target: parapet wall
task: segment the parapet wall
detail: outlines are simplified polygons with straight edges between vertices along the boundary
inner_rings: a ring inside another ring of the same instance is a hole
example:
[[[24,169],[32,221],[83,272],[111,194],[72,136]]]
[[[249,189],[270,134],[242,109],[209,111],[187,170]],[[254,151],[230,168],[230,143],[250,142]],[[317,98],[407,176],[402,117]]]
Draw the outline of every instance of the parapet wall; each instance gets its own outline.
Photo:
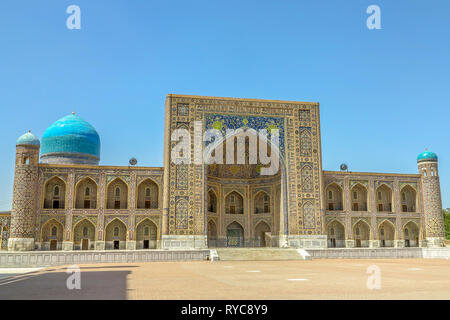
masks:
[[[321,249],[307,250],[312,259],[403,259],[408,258],[415,259],[419,259],[423,258],[428,259],[450,259],[450,248],[368,248],[360,249],[356,248],[352,249],[344,249]]]
[[[127,251],[118,250],[114,251],[44,251],[22,252],[0,252],[0,267],[20,267],[45,266],[83,264],[108,263],[127,263],[173,261],[202,261],[207,260],[210,254],[210,250],[196,250],[174,251],[165,250],[139,251]]]

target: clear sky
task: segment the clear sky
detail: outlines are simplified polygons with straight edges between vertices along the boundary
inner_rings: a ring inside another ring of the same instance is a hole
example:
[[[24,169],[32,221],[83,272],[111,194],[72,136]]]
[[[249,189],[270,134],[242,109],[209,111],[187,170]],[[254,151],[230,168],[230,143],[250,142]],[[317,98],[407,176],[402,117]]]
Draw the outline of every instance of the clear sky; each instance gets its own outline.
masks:
[[[102,141],[102,165],[127,165],[129,157],[136,157],[142,166],[162,166],[163,153],[164,99],[169,93],[321,102],[323,164],[324,170],[338,170],[341,163],[347,163],[351,171],[407,173],[417,173],[416,156],[427,148],[439,155],[444,207],[450,207],[450,131],[449,127],[450,75],[450,1],[374,0],[285,1],[241,0],[216,1],[88,0],[1,0],[0,5],[0,103],[2,114],[0,149],[0,210],[10,210],[12,194],[15,140],[29,129],[40,138],[50,124],[74,110],[98,130]],[[381,7],[381,30],[370,30],[366,27],[367,7],[373,3]],[[81,30],[70,30],[66,28],[67,7],[73,3],[81,8]]]

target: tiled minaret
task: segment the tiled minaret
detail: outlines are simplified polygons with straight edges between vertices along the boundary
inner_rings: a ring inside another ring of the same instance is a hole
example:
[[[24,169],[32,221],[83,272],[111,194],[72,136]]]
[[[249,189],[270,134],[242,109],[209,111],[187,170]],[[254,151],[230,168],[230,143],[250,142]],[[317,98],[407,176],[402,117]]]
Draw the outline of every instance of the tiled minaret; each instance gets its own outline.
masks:
[[[421,175],[423,194],[424,213],[425,223],[425,232],[427,244],[428,247],[439,247],[443,246],[443,241],[445,238],[445,232],[443,215],[438,166],[438,158],[436,154],[432,152],[426,151],[418,156],[418,168]]]
[[[35,246],[34,241],[34,237],[37,202],[38,178],[38,170],[40,142],[34,135],[29,132],[19,138],[16,143],[16,155],[13,200],[11,216],[11,224],[10,237],[8,241],[8,250],[13,251],[25,251],[34,250]]]

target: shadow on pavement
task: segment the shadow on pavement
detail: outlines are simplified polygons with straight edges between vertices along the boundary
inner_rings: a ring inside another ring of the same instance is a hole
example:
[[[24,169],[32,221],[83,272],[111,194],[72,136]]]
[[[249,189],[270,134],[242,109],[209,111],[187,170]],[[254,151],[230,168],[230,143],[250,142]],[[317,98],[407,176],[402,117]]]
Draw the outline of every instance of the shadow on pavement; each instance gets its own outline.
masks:
[[[68,274],[64,271],[48,272],[37,274],[31,274],[3,279],[0,285],[0,300],[13,300],[17,299],[30,300],[105,300],[125,300],[127,297],[127,277],[130,271],[102,271],[94,272],[82,271],[80,275],[81,283],[81,290],[76,289],[70,290],[67,287],[67,280],[74,274]]]

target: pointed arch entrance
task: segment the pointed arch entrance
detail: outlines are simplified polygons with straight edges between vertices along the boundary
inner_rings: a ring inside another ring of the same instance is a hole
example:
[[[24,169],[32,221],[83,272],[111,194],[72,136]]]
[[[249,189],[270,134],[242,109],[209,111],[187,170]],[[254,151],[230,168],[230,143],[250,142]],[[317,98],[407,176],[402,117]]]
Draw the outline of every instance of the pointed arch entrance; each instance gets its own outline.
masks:
[[[95,227],[93,223],[87,219],[83,219],[75,225],[73,235],[74,233],[74,248],[81,250],[87,250],[94,249],[95,235]]]
[[[229,225],[228,225],[226,230],[227,232],[227,247],[243,247],[244,245],[244,230],[242,226],[238,223],[234,222]]]
[[[407,185],[406,186],[402,188],[400,192],[401,206],[401,211],[405,213],[408,212],[416,212],[416,201],[417,195],[416,197],[416,192],[411,186]]]
[[[395,233],[396,235],[395,228],[395,227],[393,223],[387,220],[386,220],[382,223],[381,223],[378,229],[378,234],[380,242],[380,247],[394,247]]]
[[[278,147],[272,145],[270,140],[259,136],[255,130],[249,129],[238,133],[234,133],[206,147],[205,153],[205,179],[206,183],[205,194],[205,203],[207,207],[204,212],[207,225],[205,230],[212,230],[213,226],[208,224],[210,220],[214,220],[217,233],[217,239],[214,244],[218,247],[238,247],[283,246],[287,245],[288,219],[286,198],[286,172],[284,159]],[[267,157],[273,161],[264,165],[261,161],[259,151],[260,146],[265,144]],[[229,228],[231,220],[241,227]],[[217,160],[220,155],[223,159],[221,163]],[[234,158],[228,157],[230,151]],[[214,242],[208,241],[210,247]],[[245,151],[241,157],[237,154],[242,154],[242,150]],[[271,166],[275,160],[277,165]],[[212,236],[208,233],[208,240]],[[256,148],[251,146],[256,143]],[[271,168],[275,170],[267,170]]]
[[[117,250],[126,248],[127,228],[125,224],[119,219],[113,219],[107,226],[105,230],[106,231],[105,244],[105,248],[108,250]]]
[[[405,242],[404,246],[407,247],[418,247],[419,245],[419,236],[420,234],[418,225],[412,221],[410,221],[404,226],[403,230],[404,240]]]
[[[327,208],[325,208],[329,211],[342,211],[343,209],[343,191],[341,187],[337,184],[336,183],[332,183],[325,188],[326,193],[327,203]]]
[[[217,213],[217,203],[218,203],[216,194],[213,190],[209,190],[207,198],[207,211],[213,213]]]
[[[360,183],[358,183],[352,187],[351,192],[351,203],[352,203],[351,207],[352,211],[367,211],[367,205],[368,201],[367,196],[367,188]]]
[[[63,225],[58,221],[54,219],[51,219],[42,226],[41,231],[41,246],[43,250],[62,250],[63,232]]]
[[[113,209],[117,210],[122,209],[127,209],[128,205],[127,203],[128,199],[128,185],[121,178],[117,178],[108,184],[107,191],[107,209]]]
[[[138,249],[157,249],[157,227],[155,223],[149,219],[145,219],[137,225],[136,232],[136,242],[137,240],[136,247]]]
[[[75,194],[75,209],[97,209],[97,186],[96,182],[92,179],[87,177],[77,183],[75,190],[76,190]]]
[[[386,184],[382,184],[377,188],[376,193],[376,201],[377,211],[380,212],[392,212],[392,189],[388,186]]]
[[[255,229],[255,246],[258,247],[270,247],[270,234],[271,230],[269,225],[266,222],[262,221],[257,224],[257,225]]]
[[[355,241],[355,247],[369,247],[370,245],[370,226],[365,221],[361,220],[359,220],[353,227],[352,234],[353,238]]]
[[[46,182],[44,190],[44,194],[43,209],[65,209],[66,183],[59,177],[55,176]]]
[[[137,209],[157,209],[159,206],[159,188],[156,182],[149,178],[139,183],[137,190],[138,197],[137,195]]]
[[[208,240],[208,246],[213,248],[217,246],[217,228],[215,222],[212,220],[211,219],[208,223],[208,228],[207,232]]]
[[[345,247],[345,228],[343,224],[336,220],[333,220],[328,226],[328,247],[333,248],[340,248]]]

